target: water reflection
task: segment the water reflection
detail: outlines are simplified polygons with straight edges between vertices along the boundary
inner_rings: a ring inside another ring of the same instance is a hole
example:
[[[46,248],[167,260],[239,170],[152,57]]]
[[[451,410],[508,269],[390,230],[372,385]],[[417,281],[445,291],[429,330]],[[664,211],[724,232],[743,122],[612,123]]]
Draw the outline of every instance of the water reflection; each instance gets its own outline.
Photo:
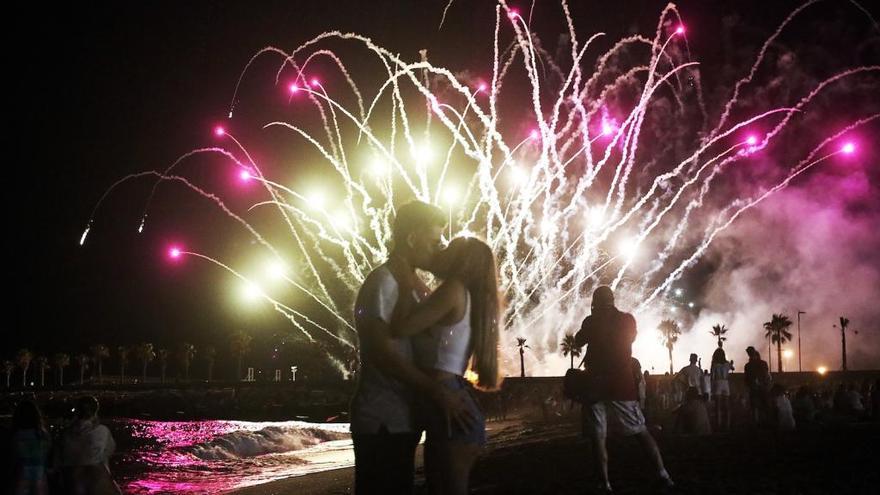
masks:
[[[114,471],[127,494],[177,493],[192,494],[222,492],[288,477],[353,465],[353,459],[348,424],[321,424],[296,421],[280,422],[206,421],[167,422],[162,421],[117,420],[108,422],[124,451],[116,459]]]

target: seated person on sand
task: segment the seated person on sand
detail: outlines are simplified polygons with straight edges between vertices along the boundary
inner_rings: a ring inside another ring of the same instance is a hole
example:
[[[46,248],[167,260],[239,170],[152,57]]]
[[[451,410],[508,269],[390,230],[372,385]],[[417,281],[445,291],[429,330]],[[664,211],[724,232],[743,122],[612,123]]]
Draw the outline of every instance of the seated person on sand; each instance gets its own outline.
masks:
[[[704,435],[712,433],[707,409],[699,391],[696,387],[689,387],[685,395],[684,403],[680,406],[676,412],[675,421],[675,431],[680,434],[691,435]]]

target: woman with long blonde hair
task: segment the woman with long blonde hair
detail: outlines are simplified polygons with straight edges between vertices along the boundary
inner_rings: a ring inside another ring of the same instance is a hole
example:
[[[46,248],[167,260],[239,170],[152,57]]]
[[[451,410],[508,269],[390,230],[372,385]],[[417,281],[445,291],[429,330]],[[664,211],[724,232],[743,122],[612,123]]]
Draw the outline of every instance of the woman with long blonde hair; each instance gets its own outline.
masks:
[[[486,243],[476,238],[456,238],[437,256],[432,270],[442,281],[436,291],[417,305],[411,297],[400,297],[390,327],[393,337],[412,337],[415,363],[433,378],[463,398],[473,420],[466,424],[452,424],[441,410],[426,403],[421,418],[427,431],[425,462],[430,493],[463,494],[468,492],[470,472],[481,447],[486,441],[484,417],[473,397],[469,394],[464,375],[468,369],[477,374],[476,387],[485,390],[495,390],[499,387],[498,355],[500,300],[498,292],[497,272],[494,254]],[[404,272],[394,274],[399,281],[400,294],[410,294],[419,288],[419,281]]]

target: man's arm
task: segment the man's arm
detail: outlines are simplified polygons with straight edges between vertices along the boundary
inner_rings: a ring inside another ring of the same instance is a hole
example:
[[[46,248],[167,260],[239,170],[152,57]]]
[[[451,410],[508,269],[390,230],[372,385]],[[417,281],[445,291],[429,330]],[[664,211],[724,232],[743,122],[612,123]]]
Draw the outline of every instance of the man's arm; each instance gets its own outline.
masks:
[[[460,284],[459,282],[450,280],[442,285],[423,302],[417,305],[408,291],[399,298],[389,328],[391,335],[397,337],[415,335],[430,328],[438,323],[455,308],[456,296],[454,284]]]

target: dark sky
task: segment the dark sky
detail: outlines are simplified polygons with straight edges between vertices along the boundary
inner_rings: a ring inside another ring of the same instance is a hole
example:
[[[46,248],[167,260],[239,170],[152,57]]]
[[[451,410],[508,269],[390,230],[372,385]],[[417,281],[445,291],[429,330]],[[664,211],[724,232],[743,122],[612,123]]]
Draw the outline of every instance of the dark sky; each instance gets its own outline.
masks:
[[[78,2],[59,5],[37,4],[6,19],[21,30],[5,64],[8,83],[6,114],[12,130],[12,159],[7,161],[6,230],[6,258],[10,263],[2,357],[9,358],[18,347],[27,346],[39,352],[81,352],[94,343],[131,344],[146,340],[165,347],[181,340],[226,348],[226,335],[237,327],[269,334],[286,323],[271,312],[242,311],[230,303],[225,276],[213,268],[190,262],[172,269],[157,255],[168,238],[204,239],[224,235],[221,217],[205,217],[204,203],[172,188],[159,196],[148,231],[139,236],[135,232],[149,183],[126,185],[106,202],[83,249],[77,243],[94,204],[109,185],[127,173],[164,167],[187,150],[212,144],[211,125],[224,119],[237,77],[250,56],[266,44],[290,49],[324,30],[357,31],[400,53],[404,59],[416,60],[420,48],[427,48],[435,65],[479,71],[490,61],[494,3],[488,1],[454,2],[441,32],[437,28],[446,1],[319,1],[271,2]],[[722,2],[701,0],[677,2],[689,26],[688,40],[695,57],[709,66],[723,55],[716,34],[722,18],[735,13],[753,36],[748,43],[759,44],[797,2]],[[574,2],[575,21],[582,36],[603,29],[612,40],[633,31],[653,33],[663,1]],[[538,32],[561,33],[561,19],[556,2],[538,1],[533,21]],[[186,167],[186,175],[209,182],[207,166]],[[528,2],[510,2],[524,11],[528,11]],[[251,85],[269,87],[268,77]]]

